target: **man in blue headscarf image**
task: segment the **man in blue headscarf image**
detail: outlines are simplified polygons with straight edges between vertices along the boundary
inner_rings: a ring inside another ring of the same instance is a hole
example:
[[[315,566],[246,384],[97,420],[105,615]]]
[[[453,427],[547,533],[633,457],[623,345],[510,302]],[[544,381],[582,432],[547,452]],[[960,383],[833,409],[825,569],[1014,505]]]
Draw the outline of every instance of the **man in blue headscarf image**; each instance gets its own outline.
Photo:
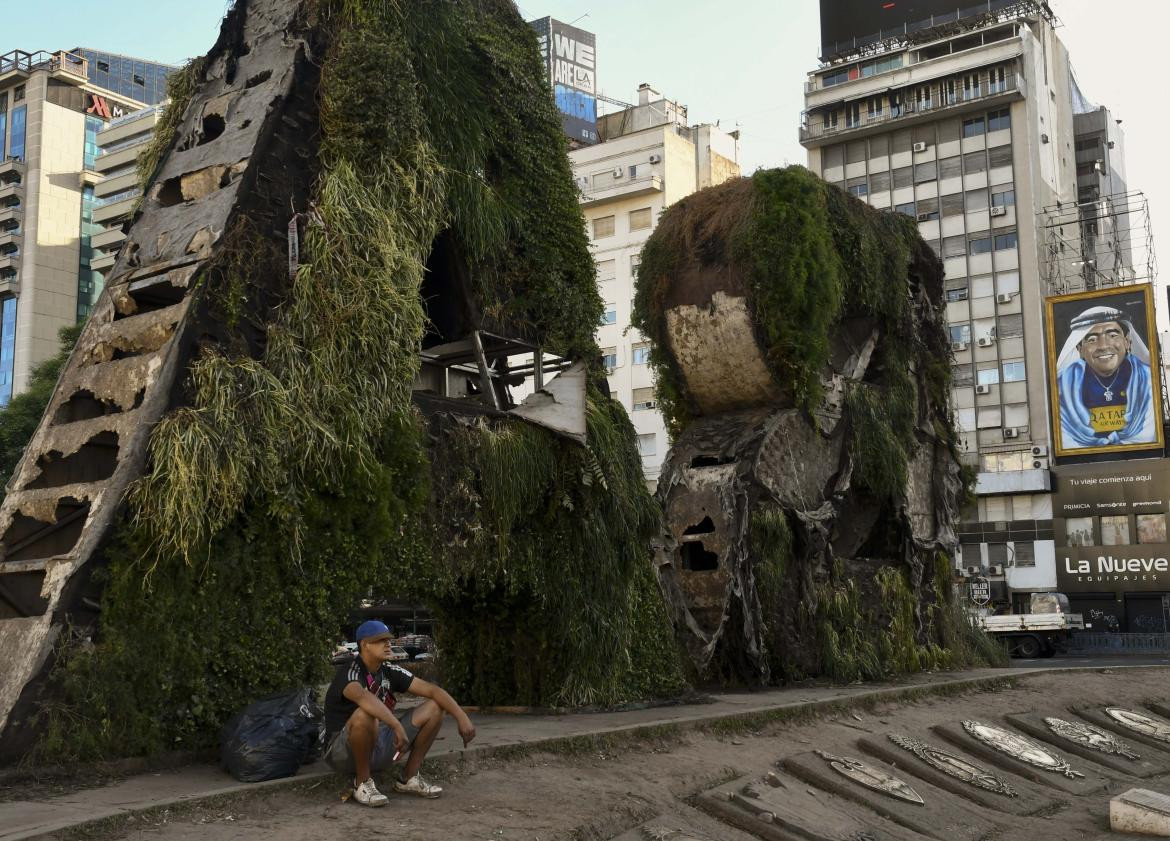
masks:
[[[1070,321],[1070,334],[1057,360],[1057,381],[1063,448],[1070,449],[1156,442],[1156,432],[1149,351],[1125,314],[1111,306],[1096,306],[1082,312]]]

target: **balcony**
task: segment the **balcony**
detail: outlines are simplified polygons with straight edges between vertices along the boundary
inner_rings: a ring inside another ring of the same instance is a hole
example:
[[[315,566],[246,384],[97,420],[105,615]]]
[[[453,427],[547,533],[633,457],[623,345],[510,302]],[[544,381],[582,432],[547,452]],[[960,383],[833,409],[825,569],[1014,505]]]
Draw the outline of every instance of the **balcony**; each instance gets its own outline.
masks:
[[[13,50],[0,56],[0,84],[10,80],[27,78],[34,70],[46,70],[55,77],[66,77],[84,82],[88,80],[88,62],[82,56],[64,51],[50,53],[45,51],[29,52],[21,50]]]
[[[988,495],[1033,492],[1048,492],[1052,490],[1051,472],[1047,469],[1028,469],[990,472],[978,472],[976,482],[976,494],[980,496]]]
[[[96,256],[90,260],[90,268],[95,271],[104,272],[113,267],[117,258],[117,248],[113,251]]]
[[[134,209],[141,196],[136,191],[134,195],[95,208],[92,215],[92,222],[108,225],[111,221],[130,214]]]
[[[8,230],[20,227],[22,219],[22,213],[19,207],[6,207],[0,206],[0,230]]]
[[[15,183],[22,182],[25,174],[26,165],[20,158],[10,157],[0,162],[0,184]]]
[[[6,275],[13,274],[20,268],[20,257],[18,253],[13,253],[9,254],[0,254],[0,279]]]
[[[23,185],[19,182],[6,184],[0,183],[0,208],[11,203],[14,199],[20,201],[24,199],[24,192]]]
[[[118,246],[125,238],[125,234],[122,230],[120,225],[115,225],[92,237],[90,241],[91,246],[96,249],[103,249],[113,247],[116,252]]]
[[[22,240],[22,234],[17,230],[11,231],[0,231],[0,256],[6,256],[11,252],[18,250]]]
[[[580,204],[583,208],[617,199],[623,199],[661,192],[663,188],[662,176],[655,174],[616,181],[612,185],[582,193]]]
[[[826,125],[819,111],[805,113],[799,135],[801,144],[813,147],[824,145],[844,136],[851,138],[888,131],[897,126],[937,118],[941,115],[986,109],[998,104],[1025,98],[1027,94],[1026,81],[1023,76],[1013,75],[993,84],[984,83],[979,89],[972,91],[957,90],[954,100],[934,99],[924,106],[912,101],[907,101],[897,108],[886,108],[882,112],[871,115],[865,110],[865,102],[858,100],[851,101],[859,108],[859,120],[848,123],[846,114],[839,113],[838,123]],[[848,110],[848,101],[843,110]]]

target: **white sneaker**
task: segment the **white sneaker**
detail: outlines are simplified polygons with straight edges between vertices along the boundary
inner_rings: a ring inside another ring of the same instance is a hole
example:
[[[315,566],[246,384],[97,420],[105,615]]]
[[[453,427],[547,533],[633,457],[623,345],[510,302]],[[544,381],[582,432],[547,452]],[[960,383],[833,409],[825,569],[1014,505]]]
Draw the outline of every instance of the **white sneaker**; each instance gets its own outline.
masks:
[[[420,775],[416,773],[413,777],[404,782],[396,780],[394,784],[395,791],[428,798],[437,798],[442,792],[442,788],[427,782]]]
[[[375,807],[385,806],[388,802],[388,798],[379,792],[372,778],[370,778],[360,784],[355,786],[353,796],[356,802],[366,806]]]

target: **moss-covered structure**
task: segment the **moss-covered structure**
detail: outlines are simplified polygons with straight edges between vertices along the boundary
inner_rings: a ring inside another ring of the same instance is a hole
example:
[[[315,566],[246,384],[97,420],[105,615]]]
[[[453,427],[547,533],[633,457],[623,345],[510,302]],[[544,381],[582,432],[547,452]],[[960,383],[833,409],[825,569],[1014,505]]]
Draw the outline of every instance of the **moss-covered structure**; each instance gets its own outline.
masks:
[[[463,702],[604,705],[675,692],[683,685],[680,662],[648,559],[659,510],[644,488],[631,424],[589,368],[583,444],[516,418],[498,404],[507,360],[486,358],[483,400],[418,393],[420,355],[486,331],[591,367],[599,363],[592,333],[602,311],[563,138],[532,33],[508,0],[237,0],[212,51],[173,78],[172,102],[141,165],[147,190],[101,301],[85,328],[0,511],[0,646],[22,653],[0,682],[1,752],[9,759],[37,746],[53,758],[146,753],[211,744],[223,719],[255,696],[323,676],[339,624],[355,601],[370,592],[425,599],[436,615],[446,685]]]
[[[993,648],[971,632],[954,602],[948,567],[937,563],[956,543],[951,529],[963,490],[949,410],[949,349],[942,308],[942,267],[906,216],[875,211],[799,167],[764,171],[690,196],[668,210],[642,252],[633,323],[653,340],[658,399],[676,439],[658,482],[667,528],[658,556],[659,578],[671,602],[676,630],[701,678],[762,683],[818,674],[850,681],[997,656]]]

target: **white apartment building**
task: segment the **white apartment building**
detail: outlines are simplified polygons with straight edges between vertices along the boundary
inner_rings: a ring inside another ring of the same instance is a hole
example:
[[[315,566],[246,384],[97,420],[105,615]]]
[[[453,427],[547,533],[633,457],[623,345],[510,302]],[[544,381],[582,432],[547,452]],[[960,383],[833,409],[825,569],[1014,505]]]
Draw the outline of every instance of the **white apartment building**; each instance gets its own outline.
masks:
[[[137,170],[137,157],[153,136],[155,127],[166,102],[131,113],[111,121],[95,136],[100,152],[93,166],[101,177],[94,187],[94,200],[90,221],[96,228],[89,243],[93,250],[90,268],[103,273],[114,265],[119,248],[125,237],[122,224],[130,217],[141,195]]]
[[[988,570],[996,587],[1020,591],[1056,588],[1050,455],[1050,425],[1042,310],[1047,291],[1042,280],[1044,238],[1038,217],[1043,207],[1077,202],[1077,167],[1069,60],[1045,3],[1025,2],[993,3],[941,25],[912,28],[914,35],[870,44],[861,56],[840,57],[808,74],[801,138],[811,170],[870,204],[911,215],[945,264],[946,311],[954,355],[953,403],[965,461],[978,470],[977,502],[960,523],[961,565]]]
[[[596,261],[599,288],[606,310],[596,336],[608,366],[611,395],[623,404],[636,428],[646,481],[654,487],[669,444],[665,424],[654,403],[654,380],[649,364],[649,347],[646,338],[630,326],[636,273],[642,246],[653,231],[663,210],[684,196],[740,175],[738,135],[708,124],[688,126],[686,107],[665,99],[647,83],[639,86],[639,104],[598,118],[599,143],[569,152]]]

